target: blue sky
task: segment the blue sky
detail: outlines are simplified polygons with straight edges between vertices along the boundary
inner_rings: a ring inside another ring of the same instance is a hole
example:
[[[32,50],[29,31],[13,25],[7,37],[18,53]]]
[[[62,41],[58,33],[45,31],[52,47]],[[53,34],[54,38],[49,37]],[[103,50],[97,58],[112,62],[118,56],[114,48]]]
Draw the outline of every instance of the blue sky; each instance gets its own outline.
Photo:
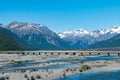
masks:
[[[120,25],[120,0],[0,0],[0,23],[7,24],[8,24],[11,22],[16,20],[17,21],[38,23],[46,25],[48,28],[56,32],[60,32],[68,30],[83,29],[90,30],[94,30],[104,28],[106,29],[111,27],[115,25]]]

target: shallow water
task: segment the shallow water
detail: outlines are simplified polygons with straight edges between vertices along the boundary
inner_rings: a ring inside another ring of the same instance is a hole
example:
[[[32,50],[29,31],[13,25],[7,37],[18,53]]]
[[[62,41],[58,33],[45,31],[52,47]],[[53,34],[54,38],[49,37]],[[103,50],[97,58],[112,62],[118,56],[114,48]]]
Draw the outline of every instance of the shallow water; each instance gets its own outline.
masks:
[[[80,73],[82,74],[77,74],[65,77],[66,78],[62,78],[54,79],[55,80],[120,80],[120,71],[113,71],[109,72],[97,72],[83,73],[84,74]]]
[[[116,56],[93,56],[91,57],[79,59],[79,61],[89,62],[90,61],[103,60],[113,60],[120,59],[120,57]]]
[[[54,59],[46,61],[39,61],[41,62],[36,61],[38,62],[31,60],[27,61],[29,60],[25,61],[21,61],[21,63],[17,64],[7,64],[5,65],[0,67],[0,71],[6,71],[4,72],[8,71],[12,71],[25,70],[30,70],[37,69],[35,70],[44,69],[50,69],[63,68],[67,68],[71,67],[80,66],[77,64],[69,63],[65,64],[61,64],[48,66],[42,67],[33,67],[36,65],[48,63],[54,63],[58,62],[56,63],[61,62],[67,62],[71,59],[69,58],[66,58],[62,59]]]
[[[3,66],[0,67],[0,71],[10,71],[25,70],[30,70],[37,69],[35,70],[46,69],[54,69],[59,68],[57,69],[62,68],[77,67],[81,65],[77,64],[82,61],[86,62],[90,61],[103,60],[117,60],[120,58],[117,56],[94,56],[86,58],[78,59],[78,61],[71,61],[71,59],[70,58],[58,59],[54,59],[46,61],[40,62],[36,62],[32,60],[30,61],[22,61],[22,63],[18,64],[7,64]],[[58,62],[56,63],[63,62],[68,62],[65,64],[61,64],[48,66],[42,67],[35,67],[33,66],[46,63],[50,62],[48,63],[53,63]]]
[[[69,76],[68,76],[64,78],[58,78],[53,80],[120,80],[120,70],[117,71],[105,72],[94,72],[84,73],[76,74]],[[116,56],[95,56],[93,57],[85,58],[78,60],[81,61],[87,62],[90,61],[103,60],[120,60],[120,57]]]
[[[57,69],[62,68],[76,67],[81,66],[78,64],[74,64],[70,63],[68,64],[62,64],[49,66],[41,67],[21,67],[23,68],[17,67],[8,67],[10,68],[6,67],[0,68],[0,71],[6,71],[4,72],[10,71],[14,71],[27,70],[46,70],[51,69],[55,69],[59,68]]]
[[[65,58],[61,59],[55,59],[49,60],[46,62],[69,62],[67,61],[71,60],[71,58]]]

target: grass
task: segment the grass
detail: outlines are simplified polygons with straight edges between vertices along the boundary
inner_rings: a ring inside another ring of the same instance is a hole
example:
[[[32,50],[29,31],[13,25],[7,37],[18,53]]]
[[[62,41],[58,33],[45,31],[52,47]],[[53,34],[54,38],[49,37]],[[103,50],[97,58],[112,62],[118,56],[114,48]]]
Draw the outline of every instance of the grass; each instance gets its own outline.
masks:
[[[0,54],[4,54],[13,53],[15,54],[25,52],[25,50],[0,50]]]
[[[0,54],[6,54],[10,51],[5,50],[0,50]]]

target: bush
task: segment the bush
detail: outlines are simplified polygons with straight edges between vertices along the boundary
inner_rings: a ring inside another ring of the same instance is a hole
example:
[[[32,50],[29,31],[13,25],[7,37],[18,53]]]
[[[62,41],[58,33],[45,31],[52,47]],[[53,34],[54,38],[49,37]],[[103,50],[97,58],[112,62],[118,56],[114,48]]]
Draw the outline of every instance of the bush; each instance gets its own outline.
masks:
[[[27,78],[28,78],[27,74],[25,74],[24,77]]]
[[[66,75],[64,71],[63,77],[66,77]]]
[[[31,75],[31,80],[35,80],[36,79],[32,76]]]
[[[16,61],[12,60],[11,59],[10,64],[21,64],[23,62],[21,61]]]
[[[20,61],[15,61],[14,63],[19,64],[23,63]]]
[[[90,69],[92,68],[88,65],[83,65],[82,68],[83,71],[85,71],[89,69]]]
[[[23,73],[25,73],[27,71],[24,69],[20,71]]]
[[[41,79],[41,76],[39,75],[36,76],[37,79]]]
[[[84,72],[80,69],[79,70],[80,72]]]

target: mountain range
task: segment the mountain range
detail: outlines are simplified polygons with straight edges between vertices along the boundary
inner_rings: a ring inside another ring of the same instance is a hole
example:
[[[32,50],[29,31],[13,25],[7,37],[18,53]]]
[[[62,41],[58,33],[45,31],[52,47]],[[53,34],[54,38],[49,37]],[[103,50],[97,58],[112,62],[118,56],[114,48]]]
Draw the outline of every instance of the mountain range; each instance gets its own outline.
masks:
[[[0,49],[6,50],[27,50],[25,49],[32,50],[51,50],[62,49],[60,50],[67,49],[77,49],[94,48],[103,48],[116,47],[120,47],[119,44],[120,40],[120,26],[115,26],[110,29],[104,29],[91,31],[87,30],[79,29],[81,30],[67,31],[59,33],[56,33],[49,29],[44,25],[32,23],[24,22],[23,22],[14,21],[7,25],[4,25],[0,24]]]
[[[67,31],[60,33],[57,34],[65,41],[68,42],[70,42],[70,45],[75,48],[85,48],[90,46],[91,45],[95,44],[97,42],[103,41],[111,38],[120,33],[120,26],[115,26],[110,29],[104,29],[91,31],[80,29],[81,30]]]

